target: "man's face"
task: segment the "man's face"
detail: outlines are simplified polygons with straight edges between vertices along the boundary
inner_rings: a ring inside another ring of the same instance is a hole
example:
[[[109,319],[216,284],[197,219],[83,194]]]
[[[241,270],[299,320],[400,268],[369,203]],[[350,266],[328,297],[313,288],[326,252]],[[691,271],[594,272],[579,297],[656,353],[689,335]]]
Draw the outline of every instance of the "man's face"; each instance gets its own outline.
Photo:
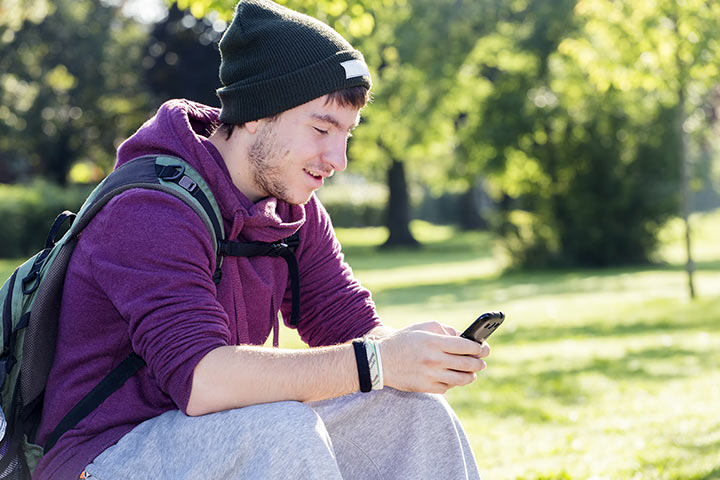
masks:
[[[334,102],[326,103],[325,96],[284,112],[273,120],[265,119],[259,121],[255,139],[248,152],[254,192],[250,194],[257,199],[273,196],[292,204],[304,204],[309,200],[313,192],[322,186],[325,178],[329,177],[336,171],[342,171],[347,167],[346,149],[351,130],[356,126],[359,120],[359,109],[352,107],[343,107]]]

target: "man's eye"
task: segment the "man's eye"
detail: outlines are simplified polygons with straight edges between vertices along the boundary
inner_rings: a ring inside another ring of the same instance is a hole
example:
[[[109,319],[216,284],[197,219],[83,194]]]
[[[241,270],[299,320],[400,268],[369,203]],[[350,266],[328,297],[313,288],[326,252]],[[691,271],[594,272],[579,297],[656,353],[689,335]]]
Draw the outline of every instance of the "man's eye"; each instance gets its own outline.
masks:
[[[328,133],[328,131],[317,127],[313,127],[314,129],[315,130],[322,135],[324,135]]]

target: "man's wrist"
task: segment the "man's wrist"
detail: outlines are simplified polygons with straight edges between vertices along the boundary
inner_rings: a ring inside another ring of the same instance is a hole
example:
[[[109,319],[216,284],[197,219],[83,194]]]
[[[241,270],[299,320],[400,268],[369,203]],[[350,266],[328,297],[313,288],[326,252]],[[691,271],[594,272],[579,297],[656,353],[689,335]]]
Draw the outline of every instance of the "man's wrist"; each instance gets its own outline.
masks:
[[[366,335],[366,337],[385,338],[397,332],[398,330],[388,326],[382,324],[375,327],[369,331]]]

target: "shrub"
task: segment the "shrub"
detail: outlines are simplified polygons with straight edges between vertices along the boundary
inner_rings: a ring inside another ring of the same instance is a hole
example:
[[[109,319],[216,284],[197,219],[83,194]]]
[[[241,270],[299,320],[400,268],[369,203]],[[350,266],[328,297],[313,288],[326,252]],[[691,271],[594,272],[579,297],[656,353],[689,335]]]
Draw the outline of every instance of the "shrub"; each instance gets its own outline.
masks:
[[[385,224],[384,218],[388,196],[386,187],[381,185],[380,184],[336,184],[328,185],[318,192],[318,196],[330,215],[334,226],[344,228],[376,226],[381,226]]]
[[[50,227],[56,216],[64,210],[78,211],[84,200],[89,195],[92,186],[72,186],[64,189],[54,184],[41,180],[36,180],[29,184],[0,184],[0,257],[10,258],[31,256],[43,247]]]

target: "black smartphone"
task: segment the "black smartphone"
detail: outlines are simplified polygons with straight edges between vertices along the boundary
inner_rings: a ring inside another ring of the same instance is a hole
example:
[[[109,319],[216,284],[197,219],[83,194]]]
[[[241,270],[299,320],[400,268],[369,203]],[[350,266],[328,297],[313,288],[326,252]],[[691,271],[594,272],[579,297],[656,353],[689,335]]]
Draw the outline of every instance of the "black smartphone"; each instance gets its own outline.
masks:
[[[487,312],[478,317],[460,336],[481,343],[489,337],[502,323],[505,317],[504,312]]]

